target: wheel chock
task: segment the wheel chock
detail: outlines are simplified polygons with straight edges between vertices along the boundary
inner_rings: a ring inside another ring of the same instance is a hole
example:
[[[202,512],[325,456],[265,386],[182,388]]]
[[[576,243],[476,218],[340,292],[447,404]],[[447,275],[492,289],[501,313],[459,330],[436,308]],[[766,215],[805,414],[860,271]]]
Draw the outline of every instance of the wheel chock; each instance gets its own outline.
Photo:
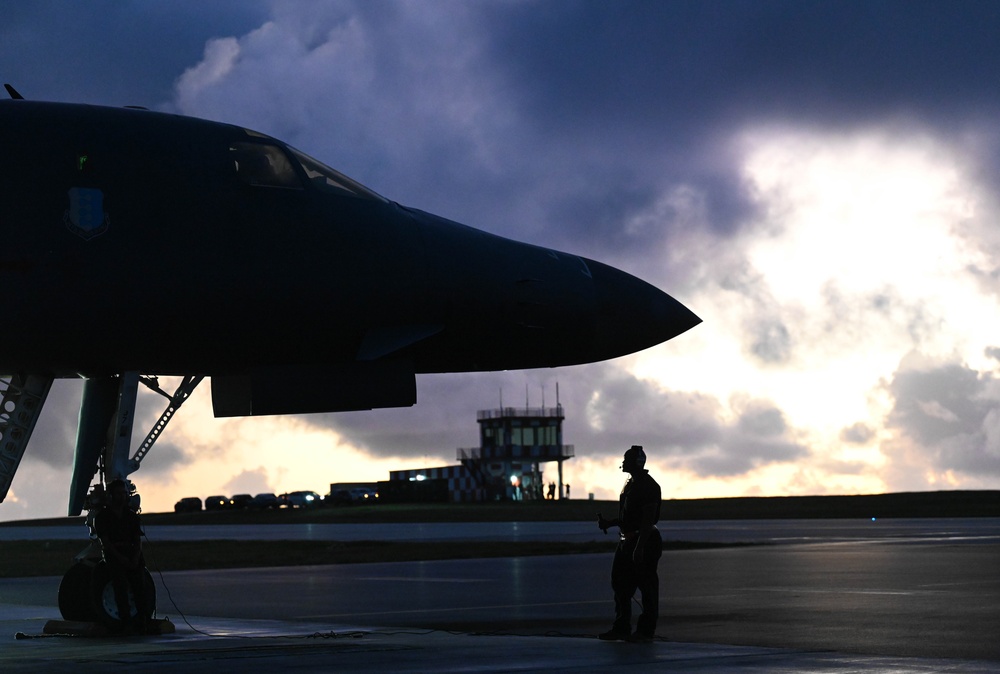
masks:
[[[43,628],[43,634],[52,636],[61,635],[94,638],[112,636],[125,636],[111,630],[103,624],[95,622],[58,620],[48,620]],[[152,619],[147,624],[144,635],[161,635],[172,634],[176,632],[176,626],[168,619]]]
[[[103,637],[109,635],[109,630],[103,625],[99,623],[82,621],[50,620],[44,625],[43,634],[50,635],[64,635],[84,637]]]

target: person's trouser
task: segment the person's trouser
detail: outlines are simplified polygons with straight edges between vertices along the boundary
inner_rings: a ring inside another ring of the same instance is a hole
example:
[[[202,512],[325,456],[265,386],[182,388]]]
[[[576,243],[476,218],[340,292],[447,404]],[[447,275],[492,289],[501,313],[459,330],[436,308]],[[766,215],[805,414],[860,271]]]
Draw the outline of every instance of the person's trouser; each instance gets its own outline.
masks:
[[[657,568],[658,561],[662,554],[662,540],[658,531],[654,530],[645,539],[640,559],[634,561],[633,557],[639,538],[621,541],[616,550],[612,568],[611,579],[615,605],[615,621],[612,629],[625,633],[631,633],[632,599],[637,589],[641,594],[642,612],[637,622],[636,633],[652,636],[655,632],[658,616],[658,600],[659,586]]]
[[[128,592],[131,588],[136,610],[136,623],[140,626],[145,626],[149,613],[145,588],[145,568],[143,564],[134,569],[126,569],[109,562],[108,567],[110,572],[120,623],[125,628],[132,623]]]

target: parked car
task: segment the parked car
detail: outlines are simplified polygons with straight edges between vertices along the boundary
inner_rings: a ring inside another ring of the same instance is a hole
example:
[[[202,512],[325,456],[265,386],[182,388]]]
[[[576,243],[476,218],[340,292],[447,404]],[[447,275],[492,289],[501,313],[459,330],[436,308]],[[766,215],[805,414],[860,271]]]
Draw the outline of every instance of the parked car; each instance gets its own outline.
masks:
[[[231,501],[228,497],[220,495],[213,496],[210,496],[205,499],[205,510],[220,510],[227,509],[231,506]]]
[[[202,502],[200,498],[196,497],[184,497],[177,502],[174,507],[174,511],[178,513],[183,512],[200,512],[202,509]]]
[[[253,497],[250,506],[253,509],[277,509],[280,504],[279,498],[273,493],[259,493]]]
[[[235,494],[231,500],[231,507],[238,509],[248,509],[254,498],[249,494]]]
[[[296,491],[286,494],[284,500],[286,505],[291,508],[308,508],[321,505],[322,501],[321,497],[315,491]]]
[[[343,489],[339,489],[330,492],[329,494],[324,497],[324,505],[331,506],[351,506],[354,500],[349,490]]]

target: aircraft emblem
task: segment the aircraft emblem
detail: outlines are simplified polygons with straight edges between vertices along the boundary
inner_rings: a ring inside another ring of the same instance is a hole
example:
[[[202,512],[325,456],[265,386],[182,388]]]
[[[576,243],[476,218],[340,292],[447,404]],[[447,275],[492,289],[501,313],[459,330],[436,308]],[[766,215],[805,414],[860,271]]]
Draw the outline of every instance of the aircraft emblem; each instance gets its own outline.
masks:
[[[70,205],[64,216],[64,222],[69,230],[86,240],[93,238],[105,232],[109,224],[109,216],[104,212],[103,203],[103,192],[99,189],[73,187],[68,192]]]

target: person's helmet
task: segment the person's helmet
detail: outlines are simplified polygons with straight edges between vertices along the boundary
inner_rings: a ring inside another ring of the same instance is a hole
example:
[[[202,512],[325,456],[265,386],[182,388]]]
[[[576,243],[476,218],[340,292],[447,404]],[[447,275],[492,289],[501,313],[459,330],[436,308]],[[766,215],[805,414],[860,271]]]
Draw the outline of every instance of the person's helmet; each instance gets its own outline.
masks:
[[[634,466],[636,470],[643,470],[646,460],[646,456],[643,450],[643,447],[638,445],[634,445],[624,453],[623,468]]]
[[[116,479],[109,483],[107,489],[107,493],[111,494],[117,490],[123,491],[127,496],[130,490],[128,485],[126,481],[122,479]]]

